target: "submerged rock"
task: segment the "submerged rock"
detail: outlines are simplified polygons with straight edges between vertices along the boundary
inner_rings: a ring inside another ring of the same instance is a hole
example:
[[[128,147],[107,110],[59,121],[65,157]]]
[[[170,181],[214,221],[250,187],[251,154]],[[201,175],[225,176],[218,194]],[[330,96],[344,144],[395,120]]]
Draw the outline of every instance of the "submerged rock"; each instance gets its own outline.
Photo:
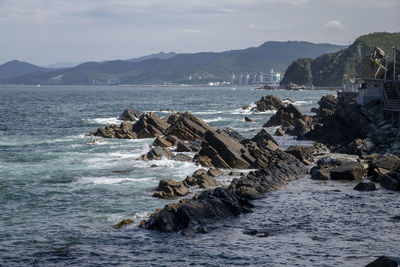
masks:
[[[361,182],[357,184],[353,189],[359,191],[373,191],[377,190],[376,187],[375,183],[371,182]]]
[[[381,256],[372,262],[366,265],[365,267],[397,267],[398,265],[397,261],[393,261],[395,260],[389,258],[385,256]]]
[[[387,189],[394,191],[400,191],[400,172],[391,172],[386,174],[382,177],[380,182],[381,186]]]
[[[130,219],[124,219],[122,220],[117,224],[112,227],[115,229],[119,229],[124,226],[130,224],[132,224],[134,221]]]

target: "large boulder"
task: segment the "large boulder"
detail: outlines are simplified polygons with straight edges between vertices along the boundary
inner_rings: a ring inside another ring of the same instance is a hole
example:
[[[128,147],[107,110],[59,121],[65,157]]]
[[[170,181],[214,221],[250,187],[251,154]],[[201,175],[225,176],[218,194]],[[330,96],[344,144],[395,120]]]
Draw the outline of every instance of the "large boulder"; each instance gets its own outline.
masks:
[[[385,256],[381,256],[372,262],[366,265],[365,267],[396,267],[398,266],[398,262]]]
[[[259,147],[264,149],[275,150],[279,149],[279,146],[275,139],[268,133],[264,130],[266,129],[262,129],[250,140],[254,142],[259,146]]]
[[[278,110],[286,105],[279,99],[279,98],[272,95],[266,95],[268,96],[263,96],[261,99],[256,102],[255,103],[255,107],[254,107],[250,110],[253,112],[263,112],[269,110]]]
[[[334,169],[330,172],[331,180],[340,180],[355,181],[359,181],[363,179],[364,173],[364,168],[360,163],[354,162],[345,162],[345,163]]]
[[[177,182],[173,180],[169,179],[165,179],[167,180],[161,180],[158,187],[156,192],[153,194],[153,198],[154,197],[165,199],[173,199],[187,195],[189,192],[187,188],[184,184],[183,182]]]
[[[227,218],[237,216],[244,212],[250,212],[250,208],[253,207],[248,201],[240,197],[235,193],[227,189],[220,187],[208,190],[207,190],[193,197],[192,199],[182,200],[178,203],[166,205],[163,209],[158,212],[153,214],[152,217],[145,222],[145,228],[152,230],[158,230],[162,232],[172,232],[184,230],[187,232],[193,232],[202,233],[207,232],[207,225],[210,220],[226,219]]]
[[[380,156],[372,160],[372,167],[375,168],[380,168],[385,169],[390,171],[394,171],[400,169],[400,159],[398,156],[391,154],[383,154],[385,155],[380,155]]]
[[[137,138],[136,131],[135,133],[133,129],[133,125],[129,122],[122,122],[120,125],[116,124],[108,125],[103,128],[99,127],[96,132],[92,132],[88,135],[95,136],[97,136],[105,138],[109,138],[128,139],[135,139]]]
[[[140,138],[152,138],[163,135],[167,129],[170,125],[159,117],[156,113],[152,112],[148,113],[145,113],[141,115],[139,119],[133,126],[133,130],[137,133],[137,137]]]
[[[148,152],[140,157],[139,159],[144,160],[157,160],[166,159],[170,159],[174,157],[174,154],[167,149],[168,148],[159,147],[155,147]]]
[[[269,121],[262,126],[265,127],[279,126],[281,125],[287,127],[294,126],[296,120],[304,118],[303,117],[303,115],[299,109],[295,106],[291,104],[288,104],[288,105],[281,108],[276,113],[268,120]]]
[[[193,141],[202,139],[204,135],[207,131],[214,130],[214,129],[202,120],[189,112],[179,113],[172,115],[168,118],[167,122],[171,124],[171,125],[166,131],[165,135],[167,136],[172,135],[182,140],[187,141]]]
[[[371,182],[361,182],[357,184],[353,189],[359,191],[373,191],[377,190],[376,187],[375,183]]]
[[[338,100],[336,96],[331,94],[321,97],[321,98],[318,103],[319,105],[318,109],[315,110],[317,117],[321,120],[323,120],[331,116],[335,113],[335,108],[338,103]]]
[[[141,115],[141,113],[139,111],[133,110],[126,108],[121,114],[119,117],[119,120],[128,121],[137,121]]]
[[[305,164],[308,165],[312,165],[312,162],[314,162],[314,146],[305,146],[291,145],[293,146],[289,146],[285,151],[285,152],[290,154],[294,156]]]
[[[380,182],[381,186],[387,189],[394,191],[400,191],[400,172],[390,172],[382,177]]]

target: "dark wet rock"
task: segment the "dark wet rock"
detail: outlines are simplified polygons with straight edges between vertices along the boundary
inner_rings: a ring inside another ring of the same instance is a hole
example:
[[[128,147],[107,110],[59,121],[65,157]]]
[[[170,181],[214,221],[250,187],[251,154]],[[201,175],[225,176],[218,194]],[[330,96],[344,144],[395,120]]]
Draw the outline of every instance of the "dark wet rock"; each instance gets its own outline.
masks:
[[[247,116],[245,116],[244,120],[247,122],[257,122],[255,120]]]
[[[221,170],[217,169],[209,169],[207,172],[208,175],[212,177],[217,177],[222,175],[225,173]]]
[[[276,128],[275,135],[278,136],[284,136],[285,135],[285,131],[283,129],[279,128],[277,130]]]
[[[359,191],[372,191],[377,190],[376,187],[375,183],[371,182],[361,182],[357,184],[353,189]]]
[[[133,126],[131,123],[127,122],[122,122],[120,125],[116,124],[109,125],[104,127],[105,128],[99,127],[96,132],[93,132],[88,135],[95,136],[99,136],[105,138],[109,138],[130,139],[135,139],[137,138],[136,134],[133,130]]]
[[[149,152],[145,154],[140,157],[141,160],[155,160],[166,159],[170,159],[174,157],[174,154],[167,149],[168,148],[155,147],[154,148],[149,151]]]
[[[365,267],[397,267],[398,265],[397,261],[396,261],[385,256],[381,256],[372,262],[366,265]]]
[[[381,186],[387,189],[394,191],[400,191],[400,172],[390,172],[382,177],[380,183]]]
[[[182,200],[178,203],[166,205],[162,210],[152,216],[145,224],[146,229],[157,230],[164,232],[172,232],[184,230],[199,233],[207,232],[207,226],[211,220],[224,219],[237,216],[244,212],[251,212],[250,208],[253,207],[248,201],[240,197],[236,194],[222,187],[217,188],[204,191],[191,199],[186,200]]]
[[[269,110],[278,110],[286,105],[282,102],[279,98],[272,95],[266,95],[268,96],[263,96],[261,99],[256,102],[255,103],[255,107],[250,111],[255,112],[263,112]]]
[[[307,168],[298,160],[290,155],[286,154],[286,159],[283,158],[285,154],[282,154],[282,158],[276,161],[266,168],[251,172],[246,176],[233,180],[229,187],[229,189],[235,192],[239,195],[246,198],[254,198],[258,195],[263,193],[275,191],[281,189],[289,182],[300,178],[307,173]]]
[[[189,193],[188,189],[184,184],[183,182],[177,182],[173,180],[169,179],[165,179],[167,180],[161,180],[158,187],[156,192],[152,196],[155,197],[163,199],[173,199],[187,195]]]
[[[250,140],[254,142],[259,146],[263,148],[269,147],[271,143],[275,145],[272,150],[276,150],[276,147],[278,147],[278,144],[274,138],[264,129],[262,129]]]
[[[179,152],[190,152],[193,150],[191,149],[189,144],[182,141],[178,141],[176,151]]]
[[[173,144],[166,139],[161,137],[157,137],[153,143],[152,145],[154,146],[165,147],[171,147],[172,145]]]
[[[163,135],[164,133],[170,125],[158,116],[153,112],[149,112],[151,113],[146,113],[142,114],[137,122],[133,125],[133,129],[137,134],[137,138],[152,138]]]
[[[141,113],[139,111],[133,110],[126,108],[121,114],[119,117],[119,120],[128,121],[137,121],[141,115]]]
[[[376,182],[380,182],[383,176],[389,173],[390,171],[386,169],[382,168],[381,168],[377,167],[379,168],[374,168],[372,171],[371,175],[372,179],[372,181]]]
[[[314,148],[314,156],[319,156],[329,154],[331,152],[329,148],[325,145],[321,143],[315,143],[312,145]]]
[[[214,129],[202,120],[189,112],[183,113],[178,113],[169,117],[167,121],[172,126],[167,129],[165,135],[167,136],[172,135],[184,141],[193,141],[202,139],[204,135],[207,131],[214,130]]]
[[[348,145],[347,146],[347,151],[349,154],[360,155],[358,156],[363,156],[372,152],[375,148],[375,144],[368,138],[364,139],[358,139],[360,138],[356,139]]]
[[[188,162],[192,162],[193,160],[193,158],[187,155],[183,154],[177,154],[173,156],[172,155],[172,159],[176,161]]]
[[[293,146],[289,146],[285,151],[285,152],[290,154],[294,156],[305,164],[308,165],[312,165],[312,163],[314,160],[314,146],[303,146],[291,145]]]
[[[207,188],[211,187],[220,186],[221,184],[209,175],[207,171],[204,169],[199,169],[192,174],[192,176],[187,176],[183,183],[190,187],[191,186],[198,186],[201,188]]]
[[[335,168],[330,172],[331,180],[340,180],[355,181],[361,181],[364,175],[364,170],[363,166],[359,163],[355,162],[346,162],[341,165]]]
[[[277,113],[272,116],[267,123],[262,126],[265,127],[269,127],[282,125],[287,127],[295,125],[295,121],[303,118],[303,115],[299,109],[295,106],[291,104],[288,104],[288,105],[281,108],[277,111]]]
[[[177,145],[177,144],[179,140],[176,136],[173,135],[169,135],[164,138],[173,145]]]
[[[331,171],[336,168],[342,164],[342,162],[336,159],[334,159],[327,157],[325,157],[318,160],[315,167],[313,167],[310,171],[311,179],[316,180],[330,180],[331,178]]]
[[[130,224],[134,222],[133,220],[129,219],[124,219],[122,220],[117,224],[112,227],[115,229],[119,229],[124,226]]]
[[[243,233],[247,235],[259,237],[268,237],[270,234],[265,230],[248,229],[243,232]]]
[[[335,109],[338,103],[338,101],[337,97],[331,94],[321,97],[321,98],[318,103],[319,104],[319,108],[315,109],[314,111],[319,119],[323,120],[331,116],[335,113]]]
[[[192,152],[196,152],[200,150],[201,148],[201,142],[203,141],[197,140],[195,141],[190,142],[189,146]]]
[[[229,137],[233,138],[235,140],[240,143],[242,143],[245,139],[241,134],[236,131],[234,131],[234,130],[230,128],[227,128],[223,130],[225,133],[229,135]]]

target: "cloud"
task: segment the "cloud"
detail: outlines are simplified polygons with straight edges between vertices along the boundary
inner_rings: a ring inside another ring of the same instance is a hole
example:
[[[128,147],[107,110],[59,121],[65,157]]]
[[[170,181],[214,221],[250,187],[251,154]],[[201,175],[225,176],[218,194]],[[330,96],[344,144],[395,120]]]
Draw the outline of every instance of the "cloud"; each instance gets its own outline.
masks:
[[[281,30],[280,29],[280,27],[271,25],[263,26],[257,25],[253,23],[251,23],[247,25],[247,28],[252,30],[263,31],[269,31],[273,32]]]
[[[200,31],[196,29],[170,29],[171,32],[180,33],[200,33]]]
[[[325,29],[329,30],[330,31],[337,31],[345,29],[345,26],[338,20],[332,20],[328,22],[324,25]]]

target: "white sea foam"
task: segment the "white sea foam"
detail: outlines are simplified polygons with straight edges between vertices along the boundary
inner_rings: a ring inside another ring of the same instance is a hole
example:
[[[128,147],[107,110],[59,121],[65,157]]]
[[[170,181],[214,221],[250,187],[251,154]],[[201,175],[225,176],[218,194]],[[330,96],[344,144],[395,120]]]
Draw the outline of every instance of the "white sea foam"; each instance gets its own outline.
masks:
[[[82,177],[78,179],[75,183],[78,184],[94,184],[98,185],[109,184],[116,184],[129,182],[130,183],[139,183],[141,184],[146,183],[146,184],[152,181],[156,181],[154,180],[156,179],[147,177],[145,178],[120,178],[112,177],[102,176],[100,177]]]
[[[89,124],[101,124],[105,125],[112,124],[119,124],[123,121],[115,117],[110,117],[112,118],[100,118],[84,119],[85,122]]]
[[[205,111],[201,111],[191,112],[195,115],[206,115],[219,114],[224,113],[224,111],[212,110],[207,110]]]
[[[313,104],[313,101],[309,100],[311,101],[295,101],[294,104],[297,105],[309,105]]]
[[[208,119],[204,119],[204,121],[208,123],[211,122],[213,122],[222,121],[227,120],[221,117],[217,117],[217,118]]]

